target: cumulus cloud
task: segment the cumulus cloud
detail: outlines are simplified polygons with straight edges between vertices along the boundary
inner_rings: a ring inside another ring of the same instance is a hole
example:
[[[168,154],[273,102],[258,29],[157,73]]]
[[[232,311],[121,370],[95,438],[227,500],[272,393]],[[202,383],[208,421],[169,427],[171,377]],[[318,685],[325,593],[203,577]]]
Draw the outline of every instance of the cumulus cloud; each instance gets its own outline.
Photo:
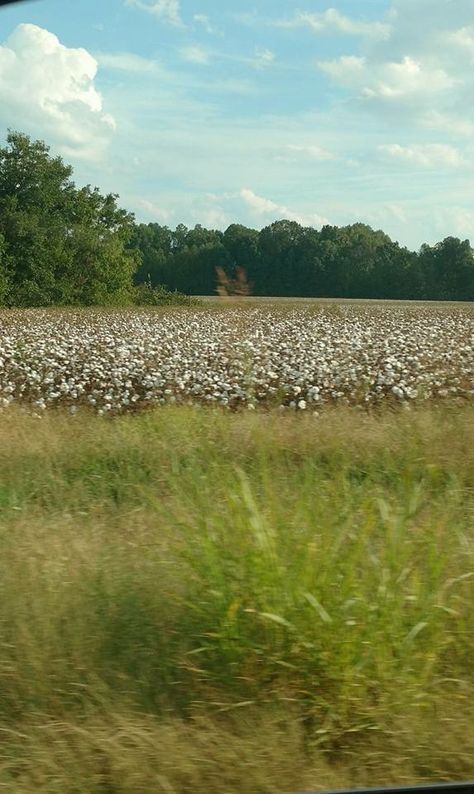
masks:
[[[357,88],[362,96],[369,98],[376,98],[390,100],[432,95],[452,89],[458,82],[443,69],[434,64],[424,63],[409,56],[405,56],[399,62],[370,63],[365,57],[343,56],[337,59],[326,61],[321,61],[317,64],[321,70],[343,85]]]
[[[379,21],[368,21],[353,19],[342,14],[336,9],[330,8],[325,11],[320,13],[309,13],[297,12],[295,16],[288,20],[279,21],[277,25],[281,27],[307,27],[316,33],[331,32],[350,35],[361,36],[381,40],[389,39],[391,28],[389,24]]]
[[[181,16],[179,0],[155,0],[155,2],[147,3],[140,0],[126,0],[126,5],[136,7],[152,15],[156,18],[164,21],[176,27],[184,27],[184,23]]]
[[[448,90],[454,86],[456,81],[452,78],[442,69],[424,64],[406,55],[400,62],[383,64],[379,70],[379,74],[374,77],[372,84],[365,87],[362,92],[367,96],[392,97],[400,97],[417,94],[430,94]]]
[[[379,18],[380,23],[390,26],[390,36],[384,40],[366,36],[358,44],[358,50],[330,60],[319,60],[319,69],[339,85],[347,89],[357,101],[352,108],[359,108],[361,99],[374,113],[384,117],[391,110],[404,113],[397,118],[400,125],[418,125],[440,130],[453,135],[468,135],[473,118],[471,98],[474,87],[474,73],[472,67],[474,60],[474,0],[444,0],[438,3],[431,0],[391,0],[389,12]]]
[[[63,153],[91,159],[99,158],[115,126],[115,120],[108,114],[104,113],[102,97],[94,83],[97,71],[97,60],[83,48],[73,49],[62,45],[56,36],[43,28],[30,24],[20,24],[0,47],[0,119],[6,126],[15,127],[39,137],[44,137],[58,145]]]
[[[257,217],[271,219],[283,219],[296,221],[302,225],[320,227],[330,222],[327,219],[316,213],[304,213],[296,212],[267,198],[258,195],[252,190],[248,188],[242,188],[240,192],[240,196]]]
[[[367,74],[366,58],[357,56],[345,55],[335,59],[324,61],[319,61],[318,64],[319,69],[327,74],[335,80],[345,86],[360,86]]]
[[[243,200],[253,209],[259,214],[265,214],[279,211],[281,207],[273,201],[257,195],[252,190],[245,188],[241,188],[240,194]]]
[[[378,147],[380,152],[390,157],[410,163],[426,167],[437,167],[442,166],[457,167],[463,165],[463,158],[459,151],[453,146],[446,144],[435,144],[415,145],[407,147],[396,144],[383,144]]]

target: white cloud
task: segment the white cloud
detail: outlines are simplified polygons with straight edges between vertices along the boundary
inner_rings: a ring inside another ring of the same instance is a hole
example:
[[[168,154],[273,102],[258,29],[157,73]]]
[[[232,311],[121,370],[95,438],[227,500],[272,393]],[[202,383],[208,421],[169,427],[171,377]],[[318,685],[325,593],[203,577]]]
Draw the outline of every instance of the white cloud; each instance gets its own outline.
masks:
[[[368,98],[376,98],[388,100],[432,95],[450,90],[456,85],[457,80],[449,75],[445,70],[433,64],[424,63],[409,56],[405,56],[399,62],[370,63],[365,57],[343,56],[337,59],[318,62],[319,68],[342,85],[357,88],[362,95]]]
[[[471,138],[474,138],[474,121],[464,117],[445,113],[433,109],[427,111],[422,118],[422,123],[429,128],[438,129],[453,135]]]
[[[153,202],[143,198],[136,199],[136,204],[145,212],[148,217],[161,222],[166,222],[170,220],[173,214],[173,212],[158,205]]]
[[[202,47],[195,45],[184,47],[179,50],[180,55],[182,59],[186,61],[191,63],[203,65],[207,65],[210,60],[210,56],[209,52]]]
[[[366,61],[365,57],[347,55],[328,61],[319,61],[318,66],[321,70],[337,81],[344,85],[360,85],[361,81],[366,76]]]
[[[158,19],[163,20],[176,27],[184,27],[184,23],[181,16],[179,0],[155,0],[155,2],[147,3],[140,0],[126,0],[126,5],[133,6],[149,13]]]
[[[275,219],[283,219],[296,221],[303,225],[320,227],[330,222],[327,219],[315,213],[304,213],[296,212],[283,205],[280,205],[271,200],[256,194],[250,188],[242,188],[240,192],[240,196],[257,217],[271,217]]]
[[[16,127],[35,136],[46,138],[60,147],[63,153],[89,159],[99,158],[107,143],[116,121],[108,114],[103,112],[102,97],[94,83],[97,71],[97,60],[83,48],[74,49],[63,46],[56,36],[43,28],[30,24],[20,24],[0,48],[0,121],[7,126]]]
[[[320,13],[309,13],[297,12],[295,16],[289,20],[283,20],[276,23],[279,27],[309,27],[314,33],[332,32],[366,37],[378,40],[385,40],[390,37],[391,25],[378,21],[366,21],[354,19],[341,14],[337,9],[330,8],[325,11]]]
[[[372,84],[363,89],[363,93],[367,96],[376,96],[388,98],[419,94],[431,94],[450,89],[455,85],[455,80],[448,75],[443,69],[426,65],[406,55],[400,62],[383,64],[379,71],[378,79],[374,80]]]
[[[264,214],[278,212],[281,208],[279,205],[272,201],[263,197],[257,195],[251,190],[243,187],[240,193],[243,200],[253,209],[259,214]]]
[[[289,151],[304,158],[319,161],[325,161],[334,159],[334,155],[328,150],[316,144],[306,145],[288,144],[286,148]]]
[[[408,147],[402,146],[398,144],[383,144],[378,147],[379,151],[393,158],[417,165],[428,167],[436,167],[443,166],[458,167],[463,164],[463,159],[459,151],[453,146],[446,144],[435,144],[415,145]]]
[[[448,34],[447,41],[465,50],[474,56],[474,25],[469,27],[464,27]]]
[[[200,221],[205,227],[216,229],[226,229],[234,220],[233,216],[228,213],[221,207],[216,206],[210,208],[204,209],[199,212]]]

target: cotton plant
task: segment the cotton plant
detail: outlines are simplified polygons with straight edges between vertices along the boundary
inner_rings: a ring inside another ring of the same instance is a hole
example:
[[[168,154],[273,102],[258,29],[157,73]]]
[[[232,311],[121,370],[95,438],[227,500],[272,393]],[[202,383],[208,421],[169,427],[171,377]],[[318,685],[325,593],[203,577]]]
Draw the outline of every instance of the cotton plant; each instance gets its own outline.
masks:
[[[218,405],[227,410],[279,407],[283,410],[317,411],[326,404],[369,405],[395,401],[409,404],[428,399],[474,398],[474,310],[469,304],[461,307],[426,305],[340,304],[337,314],[324,304],[288,306],[269,305],[211,308],[207,310],[175,309],[160,313],[153,310],[66,310],[18,310],[0,313],[0,408],[18,404],[41,413],[54,406],[67,408],[73,414],[85,406],[102,415],[128,412],[168,404]]]

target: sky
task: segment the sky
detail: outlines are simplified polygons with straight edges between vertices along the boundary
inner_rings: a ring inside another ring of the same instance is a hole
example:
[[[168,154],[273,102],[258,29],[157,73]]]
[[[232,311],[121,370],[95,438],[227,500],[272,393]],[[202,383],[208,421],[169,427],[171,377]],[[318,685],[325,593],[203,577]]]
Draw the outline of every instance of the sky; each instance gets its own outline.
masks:
[[[474,239],[474,0],[177,0],[31,0],[0,9],[0,141],[4,142],[9,127],[45,141],[73,167],[75,183],[97,185],[102,191],[119,193],[120,205],[134,212],[139,221],[154,221],[173,227],[180,223],[224,229],[233,221],[260,228],[283,217],[319,228],[325,224],[367,223],[413,249],[451,235]]]

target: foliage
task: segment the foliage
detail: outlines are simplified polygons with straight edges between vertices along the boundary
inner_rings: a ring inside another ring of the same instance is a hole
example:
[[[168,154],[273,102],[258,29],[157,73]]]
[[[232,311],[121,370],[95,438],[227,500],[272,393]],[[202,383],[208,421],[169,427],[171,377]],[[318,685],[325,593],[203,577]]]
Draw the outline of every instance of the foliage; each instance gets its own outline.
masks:
[[[197,306],[202,303],[196,298],[176,291],[171,291],[161,285],[154,286],[148,281],[137,285],[133,289],[133,301],[136,306]]]
[[[427,299],[458,300],[474,300],[474,264],[473,251],[468,240],[462,241],[456,238],[450,237],[432,247],[426,245],[422,246],[419,259],[420,265],[420,273],[423,296]]]
[[[175,231],[155,223],[137,225],[131,245],[143,254],[143,263],[136,275],[137,282],[150,278],[154,282],[195,294],[217,294],[226,279],[231,283],[238,283],[239,273],[245,273],[254,295],[397,299],[474,300],[474,254],[469,242],[448,238],[434,247],[423,246],[418,255],[392,241],[383,231],[375,231],[365,224],[359,223],[344,227],[326,226],[319,231],[310,227],[303,227],[295,221],[280,220],[259,231],[234,223],[224,232],[203,229],[200,225],[190,230],[181,224]]]
[[[78,189],[71,180],[72,170],[60,157],[52,157],[46,144],[16,132],[9,132],[6,147],[0,148],[0,297],[6,305],[23,306],[62,304],[100,304],[123,303],[128,300],[132,275],[141,257],[126,247],[132,232],[133,216],[118,207],[115,194],[102,195],[97,188],[85,187]]]

